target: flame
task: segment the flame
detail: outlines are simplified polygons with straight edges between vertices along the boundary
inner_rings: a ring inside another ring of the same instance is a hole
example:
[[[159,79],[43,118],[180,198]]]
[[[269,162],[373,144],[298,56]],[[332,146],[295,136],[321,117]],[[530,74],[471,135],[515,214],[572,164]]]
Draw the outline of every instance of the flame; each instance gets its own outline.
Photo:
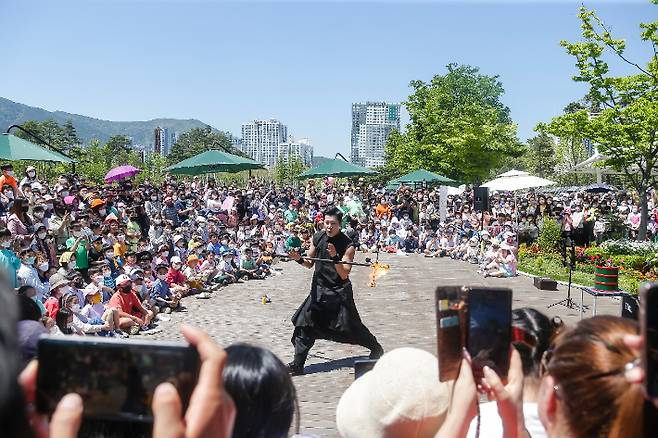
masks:
[[[377,279],[386,274],[391,267],[387,264],[376,262],[372,264],[372,271],[370,275],[370,280],[369,287],[375,287]]]

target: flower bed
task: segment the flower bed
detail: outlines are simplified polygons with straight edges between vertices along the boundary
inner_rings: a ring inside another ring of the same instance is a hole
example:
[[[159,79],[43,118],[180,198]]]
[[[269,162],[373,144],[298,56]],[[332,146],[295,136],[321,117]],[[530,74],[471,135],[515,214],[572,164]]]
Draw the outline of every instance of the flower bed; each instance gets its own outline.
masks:
[[[573,282],[588,286],[594,286],[594,269],[596,265],[606,265],[618,266],[620,270],[619,281],[619,288],[632,293],[637,293],[639,284],[644,281],[656,281],[658,277],[658,244],[651,242],[637,242],[625,240],[612,240],[604,242],[601,246],[581,247],[575,247],[576,265],[572,276]],[[519,249],[519,263],[518,268],[522,271],[563,281],[568,281],[568,267],[563,266],[561,255],[554,250],[547,251],[538,245],[527,246],[523,245]]]

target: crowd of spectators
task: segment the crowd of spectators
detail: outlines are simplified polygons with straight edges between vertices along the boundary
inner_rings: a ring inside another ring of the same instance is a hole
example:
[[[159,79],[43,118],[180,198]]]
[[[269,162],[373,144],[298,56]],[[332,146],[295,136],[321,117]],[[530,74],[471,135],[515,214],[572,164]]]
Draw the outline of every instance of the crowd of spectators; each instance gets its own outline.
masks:
[[[152,333],[159,322],[180,309],[186,299],[205,299],[236,282],[263,281],[282,272],[273,266],[278,256],[308,248],[314,232],[323,228],[323,210],[335,205],[345,213],[343,228],[359,251],[384,252],[430,258],[451,257],[478,265],[484,275],[515,276],[517,245],[535,241],[547,216],[569,225],[577,242],[599,241],[610,233],[620,232],[633,239],[639,226],[638,199],[623,192],[609,193],[568,192],[553,195],[531,192],[515,196],[507,193],[491,193],[489,211],[475,212],[471,188],[449,196],[442,207],[437,188],[404,186],[392,191],[359,179],[347,184],[329,179],[296,187],[279,187],[253,178],[242,188],[199,177],[176,179],[168,174],[161,184],[128,182],[104,186],[80,179],[77,175],[62,175],[52,183],[40,179],[33,167],[17,177],[10,165],[4,165],[0,180],[0,270],[14,289],[20,315],[16,337],[20,340],[22,367],[36,355],[32,342],[40,334],[124,337]],[[535,311],[515,314],[516,338],[509,379],[504,385],[493,372],[485,372],[484,382],[473,382],[469,358],[465,356],[458,381],[438,384],[435,358],[415,351],[390,351],[367,375],[347,390],[337,410],[337,426],[343,437],[378,436],[461,436],[479,427],[481,436],[518,436],[532,430],[532,436],[625,436],[627,430],[642,432],[641,374],[633,373],[639,345],[634,324],[614,317],[594,317],[566,330]],[[168,426],[212,431],[215,436],[287,436],[297,404],[294,386],[282,363],[268,351],[240,344],[223,351],[201,332],[190,329],[184,333],[191,344],[218,359],[212,365],[224,371],[225,384],[202,377],[198,386],[215,385],[212,396],[225,401],[213,404],[214,420],[203,414],[183,422],[170,385],[159,388],[154,399],[155,436],[164,436]],[[656,236],[655,192],[649,193],[649,232]],[[497,405],[480,405],[480,422],[472,425],[480,389]],[[28,365],[20,382],[25,383],[36,370]],[[78,406],[82,402],[69,398],[62,409]],[[421,433],[407,435],[408,426]],[[57,427],[61,418],[55,415],[52,423]],[[581,411],[591,413],[583,422]]]

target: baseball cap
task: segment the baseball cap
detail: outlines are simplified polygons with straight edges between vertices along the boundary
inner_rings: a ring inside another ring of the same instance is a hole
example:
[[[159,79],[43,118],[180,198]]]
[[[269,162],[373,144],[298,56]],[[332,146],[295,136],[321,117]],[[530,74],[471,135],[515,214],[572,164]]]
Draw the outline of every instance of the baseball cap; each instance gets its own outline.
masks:
[[[127,282],[131,282],[132,281],[130,277],[128,275],[124,274],[120,275],[116,278],[116,284],[119,285]]]

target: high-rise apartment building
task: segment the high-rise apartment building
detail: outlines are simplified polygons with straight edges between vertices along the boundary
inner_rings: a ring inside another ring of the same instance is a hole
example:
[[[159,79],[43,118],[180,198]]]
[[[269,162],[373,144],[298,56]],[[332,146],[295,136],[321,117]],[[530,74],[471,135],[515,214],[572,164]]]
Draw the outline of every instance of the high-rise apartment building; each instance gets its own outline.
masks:
[[[297,156],[305,166],[311,167],[313,163],[313,148],[308,138],[295,139],[291,137],[285,142],[279,144],[278,149],[277,159],[282,158],[286,163],[291,156]]]
[[[385,147],[388,137],[393,130],[400,130],[400,104],[381,102],[367,102],[365,103],[353,103],[352,109],[351,152],[351,161],[356,164],[367,167],[383,166],[385,162]]]
[[[276,162],[279,150],[279,144],[284,143],[288,137],[287,132],[287,126],[274,119],[267,120],[257,120],[242,124],[242,139],[241,150],[257,161],[269,167],[273,166]]]

